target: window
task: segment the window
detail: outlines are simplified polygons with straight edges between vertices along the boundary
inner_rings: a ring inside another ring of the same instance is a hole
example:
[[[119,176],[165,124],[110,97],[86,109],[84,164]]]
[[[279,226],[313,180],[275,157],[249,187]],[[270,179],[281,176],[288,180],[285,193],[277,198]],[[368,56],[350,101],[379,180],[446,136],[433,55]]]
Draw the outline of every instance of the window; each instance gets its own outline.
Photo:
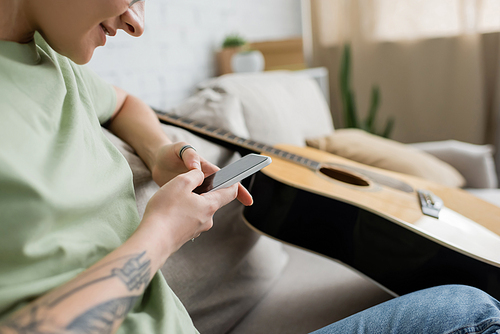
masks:
[[[402,40],[453,36],[470,33],[500,31],[500,0],[360,0],[362,21],[368,24],[364,27],[372,31],[366,31],[368,35],[378,40]]]

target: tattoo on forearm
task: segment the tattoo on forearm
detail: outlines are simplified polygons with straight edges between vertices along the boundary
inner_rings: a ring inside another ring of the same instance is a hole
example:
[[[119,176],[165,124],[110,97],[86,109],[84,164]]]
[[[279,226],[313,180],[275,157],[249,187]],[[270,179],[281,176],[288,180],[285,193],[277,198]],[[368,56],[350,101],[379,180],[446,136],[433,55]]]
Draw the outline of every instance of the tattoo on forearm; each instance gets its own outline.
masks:
[[[150,277],[150,267],[151,261],[149,260],[141,262],[141,258],[145,255],[145,251],[138,256],[129,260],[124,266],[123,268],[116,268],[112,270],[112,275],[117,276],[122,280],[130,291],[137,290],[148,284]]]
[[[19,334],[48,334],[71,333],[85,334],[104,333],[111,333],[117,321],[123,320],[129,311],[133,308],[134,304],[138,297],[137,295],[117,298],[104,302],[87,310],[76,318],[65,328],[56,328],[50,321],[50,317],[46,316],[52,309],[68,299],[76,293],[100,282],[114,278],[117,278],[124,283],[129,292],[137,291],[140,292],[147,286],[151,277],[151,261],[145,258],[145,251],[143,253],[131,256],[123,266],[111,268],[109,275],[103,276],[84,283],[79,284],[73,289],[66,291],[55,297],[40,303],[36,303],[28,309],[15,316],[11,319],[0,325],[0,334],[14,333]]]
[[[131,297],[126,297],[112,300],[97,306],[91,309],[78,317],[65,328],[72,333],[84,334],[111,333],[114,327],[116,321],[124,319],[128,312],[133,308],[134,304],[138,297],[133,296]]]
[[[122,268],[113,268],[110,275],[98,278],[81,285],[63,294],[51,302],[51,306],[55,306],[67,298],[71,295],[92,285],[105,280],[117,277],[126,285],[129,291],[137,290],[147,285],[151,277],[150,268],[151,261],[149,260],[141,262],[141,258],[143,258],[146,252],[143,252],[127,261]]]
[[[3,326],[0,326],[0,334],[7,333],[32,334],[41,333],[39,330],[43,325],[43,320],[40,315],[39,308],[36,304],[24,316],[19,316],[7,321]]]

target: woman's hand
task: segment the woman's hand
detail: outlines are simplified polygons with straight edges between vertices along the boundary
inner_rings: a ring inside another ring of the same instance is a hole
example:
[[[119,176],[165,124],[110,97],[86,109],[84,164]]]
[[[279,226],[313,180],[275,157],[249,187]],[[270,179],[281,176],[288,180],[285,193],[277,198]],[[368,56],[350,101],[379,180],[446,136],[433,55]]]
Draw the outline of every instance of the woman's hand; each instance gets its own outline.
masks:
[[[154,164],[151,169],[153,179],[160,187],[178,175],[193,169],[198,169],[204,173],[205,177],[213,173],[218,170],[218,168],[204,159],[200,157],[198,153],[192,148],[185,149],[182,154],[182,158],[180,155],[180,150],[188,144],[184,142],[178,142],[161,146],[155,156]]]
[[[193,189],[202,183],[204,175],[199,169],[194,169],[176,177],[164,185],[159,190],[150,200],[146,208],[144,216],[139,229],[150,229],[151,233],[160,233],[164,238],[165,242],[162,243],[166,248],[162,250],[165,259],[178,249],[187,241],[195,238],[212,227],[213,223],[212,218],[216,211],[236,198],[238,190],[237,185],[200,195],[193,193]]]
[[[189,144],[185,142],[178,142],[176,143],[168,144],[161,147],[158,151],[155,157],[154,164],[151,169],[153,180],[161,187],[178,175],[194,169],[197,169],[203,172],[204,178],[216,172],[219,168],[201,157],[194,148],[188,148],[183,151],[181,157],[180,152],[182,148]],[[238,194],[237,199],[244,205],[251,205],[253,202],[252,198],[248,191],[240,184],[238,184]]]

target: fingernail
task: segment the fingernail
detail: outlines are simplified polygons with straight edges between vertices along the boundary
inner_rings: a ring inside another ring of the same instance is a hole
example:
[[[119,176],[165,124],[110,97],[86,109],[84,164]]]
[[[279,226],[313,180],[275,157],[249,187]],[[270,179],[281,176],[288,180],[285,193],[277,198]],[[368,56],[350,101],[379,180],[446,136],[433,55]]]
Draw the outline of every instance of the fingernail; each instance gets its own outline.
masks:
[[[195,169],[197,169],[201,170],[201,166],[200,163],[199,163],[195,161],[196,162],[192,162],[194,163],[192,164]]]

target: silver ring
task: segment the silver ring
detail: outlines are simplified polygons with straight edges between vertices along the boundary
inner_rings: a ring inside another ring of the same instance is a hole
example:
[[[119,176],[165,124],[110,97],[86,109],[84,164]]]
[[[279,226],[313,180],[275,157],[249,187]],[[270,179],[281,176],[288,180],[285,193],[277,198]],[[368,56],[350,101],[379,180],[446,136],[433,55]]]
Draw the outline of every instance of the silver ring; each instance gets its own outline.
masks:
[[[182,161],[182,155],[184,152],[186,150],[190,148],[196,151],[196,150],[193,146],[189,145],[185,145],[180,149],[179,154],[179,156]]]

